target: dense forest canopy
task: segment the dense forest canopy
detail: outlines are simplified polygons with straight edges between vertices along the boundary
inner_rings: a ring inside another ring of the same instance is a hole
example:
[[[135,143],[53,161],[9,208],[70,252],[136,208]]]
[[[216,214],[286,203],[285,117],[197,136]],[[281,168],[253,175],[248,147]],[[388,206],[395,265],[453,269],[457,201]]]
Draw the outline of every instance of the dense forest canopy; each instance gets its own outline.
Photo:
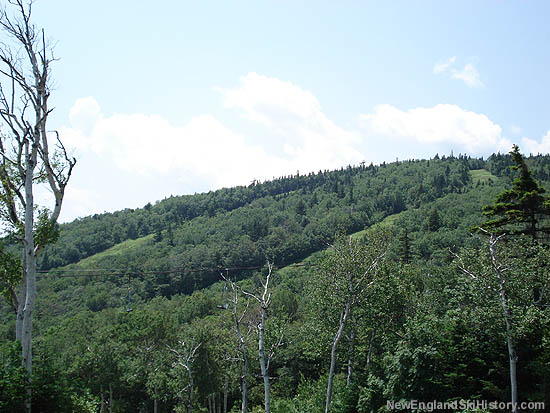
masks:
[[[33,403],[44,411],[177,411],[240,412],[246,395],[247,411],[264,411],[266,376],[269,380],[272,412],[366,412],[384,410],[388,400],[511,400],[506,327],[492,276],[488,237],[469,231],[485,221],[481,208],[512,187],[517,175],[511,155],[497,153],[485,160],[462,155],[357,166],[292,176],[201,194],[171,197],[139,209],[93,215],[59,226],[60,240],[44,249],[39,264],[35,352],[38,356]],[[550,349],[548,297],[548,243],[543,235],[534,240],[522,236],[501,238],[494,255],[508,269],[510,289],[508,295],[517,360],[519,402],[550,402]],[[1,302],[1,340],[0,411],[17,411],[24,396],[25,377],[13,345],[15,320],[7,302]],[[532,177],[543,187],[550,181],[550,156],[524,158]],[[342,245],[353,245],[354,256],[338,255]],[[489,281],[482,283],[464,273],[464,269]],[[9,237],[3,241],[6,254],[13,248]],[[267,377],[259,360],[270,361]]]

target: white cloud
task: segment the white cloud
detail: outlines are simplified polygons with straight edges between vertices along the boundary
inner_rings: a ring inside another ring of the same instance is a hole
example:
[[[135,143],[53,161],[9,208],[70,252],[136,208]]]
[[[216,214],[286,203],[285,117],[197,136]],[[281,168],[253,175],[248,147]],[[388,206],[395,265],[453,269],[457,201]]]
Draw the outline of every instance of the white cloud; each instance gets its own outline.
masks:
[[[225,107],[243,109],[245,117],[270,127],[285,128],[291,126],[293,122],[299,122],[304,119],[314,118],[321,113],[321,106],[317,99],[309,92],[304,90],[290,82],[271,77],[259,75],[255,73],[250,73],[240,78],[240,87],[231,89],[215,88],[223,94]]]
[[[96,110],[96,105],[84,105],[78,100],[70,113],[78,113],[80,119],[89,119],[96,112],[95,122],[87,134],[81,123],[71,123],[72,127],[61,129],[62,135],[69,145],[81,152],[89,150],[99,155],[106,161],[111,160],[117,167],[126,172],[143,176],[164,176],[185,172],[205,179],[216,187],[246,182],[252,170],[261,170],[272,166],[273,162],[261,147],[246,145],[243,136],[230,130],[211,115],[204,115],[195,117],[182,127],[175,126],[159,115],[131,114],[117,114],[110,116],[104,116]],[[90,109],[91,113],[85,113],[86,109]]]
[[[527,154],[550,154],[550,129],[542,138],[540,143],[532,139],[526,137],[522,137],[521,144],[521,149],[522,153]]]
[[[477,70],[471,63],[468,63],[460,70],[453,69],[452,71],[451,78],[460,80],[464,81],[465,84],[470,87],[483,87],[484,85],[480,78],[479,72]]]
[[[88,151],[98,156],[104,162],[109,162],[125,173],[149,178],[170,179],[189,182],[197,179],[206,184],[204,190],[249,183],[253,179],[266,179],[299,171],[306,172],[329,168],[335,168],[351,163],[357,163],[364,158],[354,147],[360,140],[359,134],[341,128],[327,118],[314,95],[288,82],[252,73],[241,78],[240,86],[230,89],[220,89],[225,107],[239,109],[246,118],[265,126],[270,133],[274,134],[276,141],[271,143],[279,147],[278,155],[266,151],[264,145],[248,143],[244,136],[223,124],[211,114],[195,116],[184,126],[176,126],[160,115],[132,114],[116,114],[106,117],[93,97],[78,99],[70,110],[70,126],[61,128],[60,132],[67,146],[82,154]]]
[[[453,56],[444,61],[440,61],[435,64],[433,68],[433,73],[435,74],[439,74],[444,72],[451,66],[456,62],[456,56]]]
[[[376,135],[396,140],[412,141],[424,144],[452,144],[455,150],[464,150],[472,155],[490,153],[502,150],[508,151],[511,146],[510,141],[502,136],[502,129],[499,125],[494,123],[485,115],[465,110],[455,105],[445,104],[440,104],[430,108],[421,107],[404,111],[387,104],[376,106],[371,114],[360,115],[360,119],[368,131]]]
[[[291,83],[272,77],[250,73],[240,78],[240,86],[232,89],[216,88],[223,94],[225,107],[240,110],[245,118],[260,123],[284,140],[284,152],[291,157],[296,169],[311,171],[323,168],[334,168],[351,163],[356,163],[362,160],[364,156],[354,147],[361,139],[359,134],[340,127],[327,118],[317,98],[311,93]]]
[[[102,211],[101,204],[102,197],[96,190],[83,188],[73,185],[68,185],[67,188],[64,199],[64,207],[62,211],[62,220],[67,221],[67,214],[65,210],[67,205],[71,206],[69,219],[73,219],[77,217],[83,217]]]
[[[440,61],[435,64],[432,70],[434,74],[438,74],[449,73],[452,79],[462,80],[467,86],[472,87],[483,87],[484,85],[480,78],[480,75],[478,71],[474,66],[473,63],[466,63],[462,69],[457,69],[453,67],[456,62],[456,56],[453,56],[444,61]]]
[[[82,131],[85,135],[89,135],[96,123],[101,117],[100,107],[96,100],[91,96],[84,98],[80,98],[76,100],[74,105],[71,108],[69,112],[69,119],[72,127]]]

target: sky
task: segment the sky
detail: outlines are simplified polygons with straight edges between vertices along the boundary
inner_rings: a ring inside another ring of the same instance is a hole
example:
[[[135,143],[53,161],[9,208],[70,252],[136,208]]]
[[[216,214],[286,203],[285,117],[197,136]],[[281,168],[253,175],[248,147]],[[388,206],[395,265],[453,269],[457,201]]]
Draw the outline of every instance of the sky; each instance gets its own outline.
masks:
[[[300,1],[150,1],[128,0],[83,2],[71,0],[38,0],[33,7],[33,22],[44,29],[58,59],[51,69],[55,83],[49,104],[55,108],[48,121],[78,160],[66,193],[61,220],[65,222],[91,214],[140,207],[172,195],[192,194],[292,174],[338,168],[352,164],[425,158],[452,153],[486,157],[495,152],[507,153],[516,142],[523,153],[550,153],[549,2],[545,1]]]

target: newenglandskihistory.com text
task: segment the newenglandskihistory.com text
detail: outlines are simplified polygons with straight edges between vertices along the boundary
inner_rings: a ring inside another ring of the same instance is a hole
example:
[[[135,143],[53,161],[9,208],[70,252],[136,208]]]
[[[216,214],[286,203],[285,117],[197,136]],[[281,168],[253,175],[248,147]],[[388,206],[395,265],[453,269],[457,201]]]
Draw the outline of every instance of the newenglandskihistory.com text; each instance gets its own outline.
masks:
[[[386,408],[393,411],[406,410],[410,410],[430,412],[445,410],[463,410],[470,409],[493,410],[501,410],[513,411],[515,406],[516,407],[520,410],[538,411],[536,410],[544,411],[545,407],[545,402],[518,402],[517,407],[511,402],[503,402],[483,400],[462,400],[447,401],[445,402],[440,401],[398,400],[400,401],[387,400]]]

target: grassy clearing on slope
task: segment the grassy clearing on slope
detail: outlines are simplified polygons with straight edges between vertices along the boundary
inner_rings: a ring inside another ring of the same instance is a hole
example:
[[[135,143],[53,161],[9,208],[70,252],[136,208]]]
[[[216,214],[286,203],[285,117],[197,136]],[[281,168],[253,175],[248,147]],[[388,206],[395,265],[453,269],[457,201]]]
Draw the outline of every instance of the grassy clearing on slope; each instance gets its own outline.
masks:
[[[91,267],[105,260],[108,257],[114,258],[134,252],[145,245],[153,241],[154,234],[148,234],[150,235],[133,240],[126,240],[104,251],[98,253],[79,261],[76,265],[80,266]]]
[[[400,213],[390,215],[386,217],[380,222],[374,224],[370,227],[354,233],[350,235],[353,238],[357,238],[361,237],[365,235],[368,229],[374,229],[382,227],[391,226],[400,218],[405,211],[398,212]]]
[[[481,183],[488,183],[491,179],[494,183],[495,182],[499,179],[495,176],[485,169],[479,169],[477,170],[472,170],[470,171],[470,175],[474,184]]]

